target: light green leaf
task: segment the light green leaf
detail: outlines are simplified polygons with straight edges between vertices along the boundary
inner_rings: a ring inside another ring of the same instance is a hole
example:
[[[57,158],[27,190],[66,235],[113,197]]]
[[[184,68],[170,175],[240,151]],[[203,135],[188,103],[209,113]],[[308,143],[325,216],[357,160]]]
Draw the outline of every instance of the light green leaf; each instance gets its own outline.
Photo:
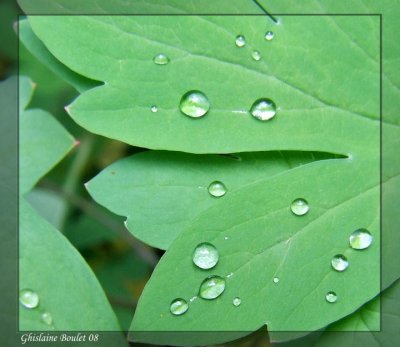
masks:
[[[60,233],[40,217],[36,213],[22,197],[20,208],[20,219],[19,286],[20,290],[30,289],[39,295],[39,304],[37,308],[29,309],[20,304],[19,310],[20,324],[19,329],[23,331],[45,331],[49,330],[70,331],[118,331],[119,327],[116,319],[99,284],[88,266],[77,252]],[[51,324],[47,324],[42,321],[41,316],[44,312],[49,312],[54,320]],[[125,345],[122,336],[115,341],[120,345]]]
[[[80,92],[83,92],[100,84],[99,82],[88,79],[80,75],[69,69],[54,57],[34,34],[27,19],[19,20],[18,27],[19,38],[26,48],[42,63],[48,68],[74,87]]]
[[[86,188],[95,200],[115,213],[127,217],[125,224],[128,229],[134,236],[155,247],[163,249],[167,249],[179,233],[187,227],[191,220],[205,210],[215,205],[219,199],[210,195],[208,191],[209,185],[214,181],[221,181],[226,187],[228,195],[256,181],[282,172],[291,168],[317,160],[327,159],[333,156],[323,153],[299,152],[276,152],[244,153],[232,156],[205,155],[197,156],[181,153],[148,151],[120,160],[104,170],[97,176],[86,184]]]
[[[45,174],[64,156],[69,152],[74,145],[74,139],[48,112],[38,109],[25,110],[27,104],[28,104],[31,97],[34,85],[27,77],[21,77],[19,86],[20,88],[20,127],[19,131],[20,137],[20,193],[23,194],[30,190],[44,174]]]
[[[29,18],[33,30],[55,56],[71,69],[90,78],[107,82],[104,86],[93,89],[81,95],[68,109],[72,117],[82,126],[93,132],[142,147],[185,151],[197,153],[223,153],[258,150],[307,150],[346,153],[352,148],[353,129],[360,123],[375,124],[370,119],[379,120],[379,41],[365,36],[374,54],[370,57],[349,42],[349,38],[324,17],[292,17],[287,19],[284,25],[277,25],[264,16],[186,17],[151,16],[87,17],[78,16],[50,17],[33,16]],[[201,119],[192,119],[182,114],[178,106],[183,95],[190,90],[200,90],[206,94],[211,104],[211,110]],[[260,122],[247,113],[254,101],[263,97],[271,98],[279,109],[275,118],[269,122]],[[354,27],[367,27],[374,33],[379,31],[379,22],[360,17],[352,19]],[[172,61],[162,66],[155,65],[152,60],[157,53],[165,53]],[[235,36],[245,34],[248,44],[242,48],[235,47]],[[265,42],[264,35],[267,29],[274,30],[276,37],[270,42]],[[259,50],[264,58],[255,62],[251,57],[252,50]],[[158,113],[151,112],[151,105],[157,105]]]

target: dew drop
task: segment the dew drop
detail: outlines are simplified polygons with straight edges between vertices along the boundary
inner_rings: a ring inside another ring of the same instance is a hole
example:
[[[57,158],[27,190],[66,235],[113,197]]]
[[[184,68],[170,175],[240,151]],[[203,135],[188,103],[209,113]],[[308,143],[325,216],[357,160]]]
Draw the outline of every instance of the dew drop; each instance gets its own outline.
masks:
[[[199,91],[189,91],[182,96],[179,107],[182,112],[186,115],[193,118],[198,118],[203,116],[209,111],[210,105],[209,101],[205,94]]]
[[[241,303],[241,299],[239,297],[235,297],[232,302],[235,307],[236,305],[236,307],[240,305]]]
[[[245,46],[246,45],[246,41],[244,36],[243,35],[239,35],[235,38],[235,42],[236,46],[240,48]]]
[[[195,249],[193,255],[193,261],[195,265],[202,269],[210,269],[214,267],[217,263],[219,259],[219,256],[218,251],[215,246],[209,243],[200,243]]]
[[[189,308],[188,303],[183,299],[179,298],[174,300],[173,300],[170,306],[170,312],[174,315],[181,315],[185,313],[188,309]]]
[[[38,294],[33,291],[29,289],[23,289],[25,290],[21,290],[19,294],[19,300],[21,304],[25,307],[30,309],[38,307],[39,303],[39,298]]]
[[[325,297],[326,297],[326,301],[330,303],[335,303],[337,300],[337,296],[335,292],[331,291],[327,293]]]
[[[308,203],[305,199],[299,198],[300,199],[295,199],[291,204],[290,206],[291,210],[294,214],[298,216],[302,216],[308,213],[309,209],[309,207]]]
[[[155,64],[160,65],[164,65],[168,64],[170,60],[169,59],[165,54],[160,53],[155,56],[154,55],[153,61]]]
[[[42,313],[41,317],[41,321],[48,325],[52,325],[53,321],[52,315],[48,312],[43,312],[45,313]]]
[[[350,245],[353,249],[361,250],[367,248],[371,245],[373,238],[371,234],[367,229],[362,228],[356,230],[351,234],[349,239]]]
[[[336,255],[332,258],[331,263],[332,267],[337,271],[341,272],[347,269],[347,268],[349,264],[347,258],[343,255],[340,254]]]
[[[195,296],[193,297],[188,301],[192,302],[194,301],[199,297]]]
[[[232,272],[230,273],[225,277],[229,278],[233,276],[235,274]]]
[[[158,107],[156,105],[152,105],[154,106],[151,106],[151,112],[155,113],[158,112]]]
[[[230,237],[226,236],[225,235],[224,240],[228,240],[229,238]]]
[[[225,279],[219,276],[209,276],[201,283],[199,292],[199,296],[204,299],[211,300],[216,298],[220,296],[223,292],[225,288]]]
[[[271,31],[267,31],[264,37],[266,39],[264,40],[271,41],[274,37],[274,33]]]
[[[272,118],[276,115],[276,107],[275,103],[271,100],[267,98],[263,98],[256,100],[251,107],[250,112],[252,116],[259,120],[264,121],[270,120]]]
[[[275,284],[278,283],[280,279],[278,277],[275,277],[274,276],[273,281]]]
[[[258,51],[256,50],[252,52],[252,56],[253,60],[258,61],[262,60],[261,59],[261,53]]]
[[[208,192],[211,193],[209,194],[215,197],[221,197],[225,195],[227,191],[226,187],[225,186],[222,182],[218,181],[215,181],[211,183],[208,188]]]

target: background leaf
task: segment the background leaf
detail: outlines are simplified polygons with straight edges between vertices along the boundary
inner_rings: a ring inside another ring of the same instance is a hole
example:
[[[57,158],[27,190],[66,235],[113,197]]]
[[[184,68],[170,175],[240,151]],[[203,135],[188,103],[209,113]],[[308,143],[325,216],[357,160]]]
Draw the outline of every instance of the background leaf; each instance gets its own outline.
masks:
[[[29,100],[34,85],[29,79],[22,77],[20,80],[20,162],[20,193],[23,194],[30,190],[42,176],[46,173],[65,155],[70,151],[74,144],[74,140],[62,126],[48,113],[42,110],[37,109],[27,110],[24,109]]]
[[[70,331],[94,331],[98,330],[111,331],[118,331],[119,327],[115,317],[100,286],[88,267],[78,253],[57,230],[39,217],[27,203],[21,200],[20,213],[20,261],[19,286],[20,290],[31,289],[39,295],[40,301],[38,309],[30,309],[20,306],[20,330],[41,331],[51,330]],[[46,311],[52,315],[54,323],[50,325],[45,324],[41,319],[41,315]],[[123,339],[116,340],[117,345],[124,345]]]

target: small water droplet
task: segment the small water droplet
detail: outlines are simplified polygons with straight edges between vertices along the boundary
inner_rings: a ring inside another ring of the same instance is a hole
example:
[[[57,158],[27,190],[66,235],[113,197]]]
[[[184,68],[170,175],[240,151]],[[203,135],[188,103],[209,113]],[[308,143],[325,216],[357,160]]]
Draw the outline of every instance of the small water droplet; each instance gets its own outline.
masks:
[[[226,235],[224,238],[224,240],[228,240],[229,239]]]
[[[232,272],[230,273],[225,277],[229,278],[233,276],[235,274]]]
[[[155,113],[158,112],[158,107],[154,105],[152,106],[151,107],[151,112]]]
[[[309,212],[309,207],[308,203],[305,199],[299,198],[300,199],[295,199],[291,204],[290,206],[291,210],[295,215],[300,216],[304,215]]]
[[[276,107],[275,103],[271,100],[267,98],[263,98],[256,100],[251,107],[250,112],[252,116],[259,120],[264,121],[270,120],[272,118],[276,115]]]
[[[209,111],[210,105],[209,101],[205,94],[199,91],[189,91],[182,96],[179,107],[182,112],[186,115],[193,118],[198,118],[203,116]]]
[[[240,48],[245,46],[246,45],[246,41],[244,36],[243,35],[239,35],[235,38],[235,42],[236,46]]]
[[[195,265],[202,269],[209,269],[214,267],[217,263],[219,259],[219,256],[218,251],[215,246],[209,243],[200,243],[195,249],[193,255],[193,261]]]
[[[188,309],[189,307],[187,303],[184,299],[179,298],[174,300],[173,300],[170,306],[170,312],[174,315],[181,315],[185,313]]]
[[[275,277],[274,276],[273,281],[275,284],[278,283],[280,279],[278,277]]]
[[[335,270],[340,272],[346,270],[349,264],[347,258],[343,255],[339,254],[337,255],[336,255],[332,258],[331,263],[332,266]]]
[[[239,297],[235,297],[233,300],[233,305],[237,307],[238,306],[241,304],[241,299]]]
[[[218,181],[214,181],[209,185],[208,190],[210,194],[211,195],[215,197],[221,197],[225,195],[227,191],[226,187],[225,186],[222,182]]]
[[[31,308],[30,309],[38,307],[39,303],[39,298],[38,294],[33,291],[29,289],[23,289],[25,290],[21,290],[19,294],[19,300],[22,305],[27,308]]]
[[[220,296],[223,292],[225,288],[225,279],[219,276],[209,276],[201,283],[199,292],[199,296],[204,299],[211,300],[216,298]]]
[[[266,39],[264,40],[271,41],[274,37],[274,33],[271,31],[267,31],[264,37]]]
[[[326,294],[326,301],[330,303],[335,303],[337,300],[337,296],[335,292],[331,291]]]
[[[154,55],[153,61],[155,64],[160,65],[164,65],[168,64],[170,60],[169,59],[165,54],[160,53],[155,56]]]
[[[194,301],[199,297],[195,296],[193,297],[188,301],[192,302]]]
[[[353,249],[361,250],[364,249],[368,248],[371,244],[373,239],[373,237],[369,231],[366,229],[362,228],[356,230],[351,234],[349,239],[350,245]]]
[[[261,53],[258,51],[256,50],[252,52],[252,56],[253,60],[258,61],[262,60],[261,59]]]
[[[43,314],[42,312],[41,318],[42,322],[43,322],[48,325],[52,325],[53,321],[52,315],[48,312],[44,312]]]

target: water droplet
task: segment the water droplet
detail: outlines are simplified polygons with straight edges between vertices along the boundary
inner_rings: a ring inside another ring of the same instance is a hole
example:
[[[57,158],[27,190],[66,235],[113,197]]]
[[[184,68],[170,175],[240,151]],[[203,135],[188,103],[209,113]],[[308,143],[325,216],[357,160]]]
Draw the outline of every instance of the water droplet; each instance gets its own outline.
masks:
[[[229,239],[227,235],[226,237],[225,235],[224,240],[228,240]]]
[[[258,51],[256,50],[252,52],[252,58],[256,61],[260,61],[261,59],[261,53]]]
[[[39,298],[38,294],[33,291],[29,289],[25,289],[20,291],[19,298],[20,303],[25,307],[30,309],[38,307],[39,303]]]
[[[274,33],[271,31],[267,31],[264,37],[266,39],[264,40],[271,41],[274,37]]]
[[[225,277],[229,278],[233,276],[235,274],[232,272],[230,273]]]
[[[199,297],[195,296],[193,297],[188,301],[192,302],[194,301]]]
[[[242,35],[238,35],[235,40],[235,42],[236,46],[240,48],[245,46],[246,45],[246,41],[244,36]]]
[[[158,112],[158,107],[154,105],[152,106],[151,107],[151,112],[155,113]]]
[[[175,315],[181,315],[185,313],[188,309],[189,307],[187,303],[184,299],[179,298],[174,300],[173,300],[170,306],[170,312]]]
[[[332,267],[337,271],[341,271],[339,272],[346,270],[348,266],[348,262],[347,258],[343,255],[339,254],[340,255],[336,255],[332,258],[331,263]]]
[[[211,195],[215,197],[221,197],[225,195],[227,191],[226,187],[225,186],[222,182],[218,181],[214,181],[209,185],[208,190],[210,194]]]
[[[296,215],[299,216],[305,215],[309,211],[309,207],[308,203],[305,199],[299,198],[300,199],[296,199],[292,202],[290,207],[292,212]]]
[[[350,245],[353,249],[361,250],[364,249],[368,248],[371,244],[373,239],[373,237],[369,231],[363,228],[355,230],[352,234],[351,234],[349,239]]]
[[[218,276],[209,276],[201,283],[200,287],[199,296],[204,299],[210,300],[216,298],[222,294],[225,288],[225,281],[222,277]]]
[[[179,107],[182,112],[186,115],[193,118],[198,118],[204,116],[208,111],[210,107],[209,101],[205,94],[199,91],[189,91],[182,96]]]
[[[275,284],[279,282],[279,278],[278,277],[275,277],[274,276],[273,281]]]
[[[276,107],[275,103],[271,100],[267,98],[263,98],[255,101],[251,107],[250,111],[251,115],[257,119],[262,121],[266,121],[272,118],[276,115]]]
[[[330,303],[335,303],[337,300],[337,296],[335,292],[331,291],[326,294],[326,301]]]
[[[219,258],[218,249],[217,251],[216,247],[209,243],[200,243],[195,249],[193,255],[193,261],[195,265],[202,269],[210,269],[214,267],[217,263]]]
[[[160,65],[164,65],[168,64],[170,60],[169,59],[165,54],[160,53],[155,56],[154,55],[153,61],[155,64]]]
[[[235,297],[233,300],[233,305],[237,307],[238,306],[241,304],[241,299],[239,297]]]
[[[48,325],[52,325],[53,321],[52,315],[48,312],[44,312],[41,316],[41,318],[42,322],[43,322]]]

